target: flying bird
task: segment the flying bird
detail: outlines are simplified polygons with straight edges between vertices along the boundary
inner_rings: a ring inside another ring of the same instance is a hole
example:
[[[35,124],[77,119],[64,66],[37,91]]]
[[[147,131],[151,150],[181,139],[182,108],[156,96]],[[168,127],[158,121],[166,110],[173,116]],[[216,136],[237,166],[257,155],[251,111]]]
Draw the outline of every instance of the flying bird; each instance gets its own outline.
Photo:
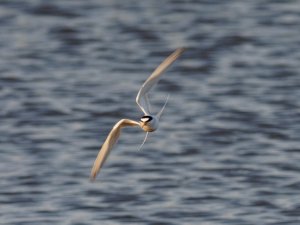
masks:
[[[153,132],[157,129],[159,125],[159,121],[162,114],[168,101],[169,95],[167,98],[163,106],[160,111],[156,114],[152,114],[150,111],[150,105],[149,101],[148,96],[149,91],[156,85],[168,67],[184,52],[185,48],[178,48],[169,56],[158,66],[144,83],[140,89],[138,93],[136,98],[136,102],[139,107],[144,114],[139,121],[128,119],[122,119],[116,123],[108,135],[97,156],[91,171],[90,180],[94,181],[97,175],[102,167],[115,143],[116,143],[120,135],[122,127],[133,126],[137,126],[142,128],[146,133],[145,139],[140,147],[140,150],[147,138],[149,132]]]

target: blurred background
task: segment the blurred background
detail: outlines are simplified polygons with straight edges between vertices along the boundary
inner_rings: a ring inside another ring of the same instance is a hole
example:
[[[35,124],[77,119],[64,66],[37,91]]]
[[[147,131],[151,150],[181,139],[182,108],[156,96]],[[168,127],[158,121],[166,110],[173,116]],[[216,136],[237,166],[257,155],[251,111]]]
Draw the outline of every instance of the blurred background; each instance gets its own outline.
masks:
[[[219,225],[223,224],[238,225],[262,224],[267,225],[300,225],[300,101],[300,79],[299,75],[300,45],[300,0],[253,0],[249,1],[191,0],[182,1],[94,0],[80,1],[54,0],[50,1],[34,0],[1,0],[0,6],[0,223],[8,225],[34,224],[85,225],[143,224],[156,225]],[[121,118],[137,119],[142,115],[135,102],[136,95],[141,85],[161,61],[178,47],[186,47],[187,51],[168,71],[150,97],[155,112],[160,108],[169,93],[171,98],[163,115],[159,130],[151,134],[142,151],[137,151],[145,135],[138,128],[126,128],[95,183],[89,183],[90,170],[99,149],[113,125]]]

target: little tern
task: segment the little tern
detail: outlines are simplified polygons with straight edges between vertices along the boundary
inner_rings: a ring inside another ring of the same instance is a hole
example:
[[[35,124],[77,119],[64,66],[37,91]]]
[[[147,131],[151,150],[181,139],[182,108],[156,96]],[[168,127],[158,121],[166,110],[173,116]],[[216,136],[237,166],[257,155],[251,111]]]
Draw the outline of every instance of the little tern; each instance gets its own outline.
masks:
[[[150,105],[149,101],[148,96],[149,91],[156,85],[168,67],[184,52],[185,48],[178,48],[169,56],[158,66],[144,83],[140,89],[138,93],[136,98],[136,102],[139,107],[144,114],[140,119],[140,121],[137,121],[129,119],[122,119],[116,123],[108,135],[97,156],[91,171],[90,180],[94,181],[97,175],[102,167],[115,143],[116,143],[120,135],[122,127],[133,126],[138,126],[147,133],[146,134],[145,138],[140,148],[140,150],[147,138],[149,132],[153,132],[158,128],[159,124],[159,120],[161,116],[168,101],[168,96],[163,106],[159,112],[155,115],[150,112]]]

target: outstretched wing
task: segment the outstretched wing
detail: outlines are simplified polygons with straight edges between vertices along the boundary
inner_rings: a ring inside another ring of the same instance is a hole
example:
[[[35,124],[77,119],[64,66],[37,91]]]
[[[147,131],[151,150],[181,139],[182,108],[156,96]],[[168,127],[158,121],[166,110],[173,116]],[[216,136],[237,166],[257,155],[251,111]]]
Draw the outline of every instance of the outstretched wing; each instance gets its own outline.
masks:
[[[137,94],[136,101],[140,108],[146,115],[150,115],[149,109],[150,107],[148,103],[148,99],[147,94],[157,83],[166,69],[183,53],[185,49],[183,48],[178,48],[159,65],[150,76],[144,83]]]
[[[94,163],[93,167],[91,171],[90,180],[94,181],[96,177],[107,158],[113,146],[117,141],[119,137],[121,132],[121,128],[127,126],[139,126],[139,123],[135,121],[127,119],[123,119],[118,122],[115,125],[110,132],[100,150]]]

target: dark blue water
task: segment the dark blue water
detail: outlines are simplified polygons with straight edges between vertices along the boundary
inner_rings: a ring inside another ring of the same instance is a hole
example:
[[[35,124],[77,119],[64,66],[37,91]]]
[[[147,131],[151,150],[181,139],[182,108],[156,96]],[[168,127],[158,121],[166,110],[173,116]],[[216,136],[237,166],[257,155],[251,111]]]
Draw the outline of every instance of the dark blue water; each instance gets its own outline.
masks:
[[[164,225],[300,225],[300,220],[300,66],[300,1],[294,0],[278,1],[272,0],[232,1],[136,1],[99,1],[93,0],[83,1],[1,0],[0,5],[0,153],[0,224],[11,225],[39,225],[48,224],[71,225],[157,224]],[[157,110],[161,107],[168,93],[171,97],[158,131],[152,134],[141,152],[137,150],[145,135],[139,129],[126,128],[95,183],[89,183],[90,169],[101,145],[115,122],[122,118],[138,119],[142,115],[135,103],[135,98],[140,86],[158,64],[175,49],[184,46],[188,49],[168,72],[151,95],[151,100]]]

